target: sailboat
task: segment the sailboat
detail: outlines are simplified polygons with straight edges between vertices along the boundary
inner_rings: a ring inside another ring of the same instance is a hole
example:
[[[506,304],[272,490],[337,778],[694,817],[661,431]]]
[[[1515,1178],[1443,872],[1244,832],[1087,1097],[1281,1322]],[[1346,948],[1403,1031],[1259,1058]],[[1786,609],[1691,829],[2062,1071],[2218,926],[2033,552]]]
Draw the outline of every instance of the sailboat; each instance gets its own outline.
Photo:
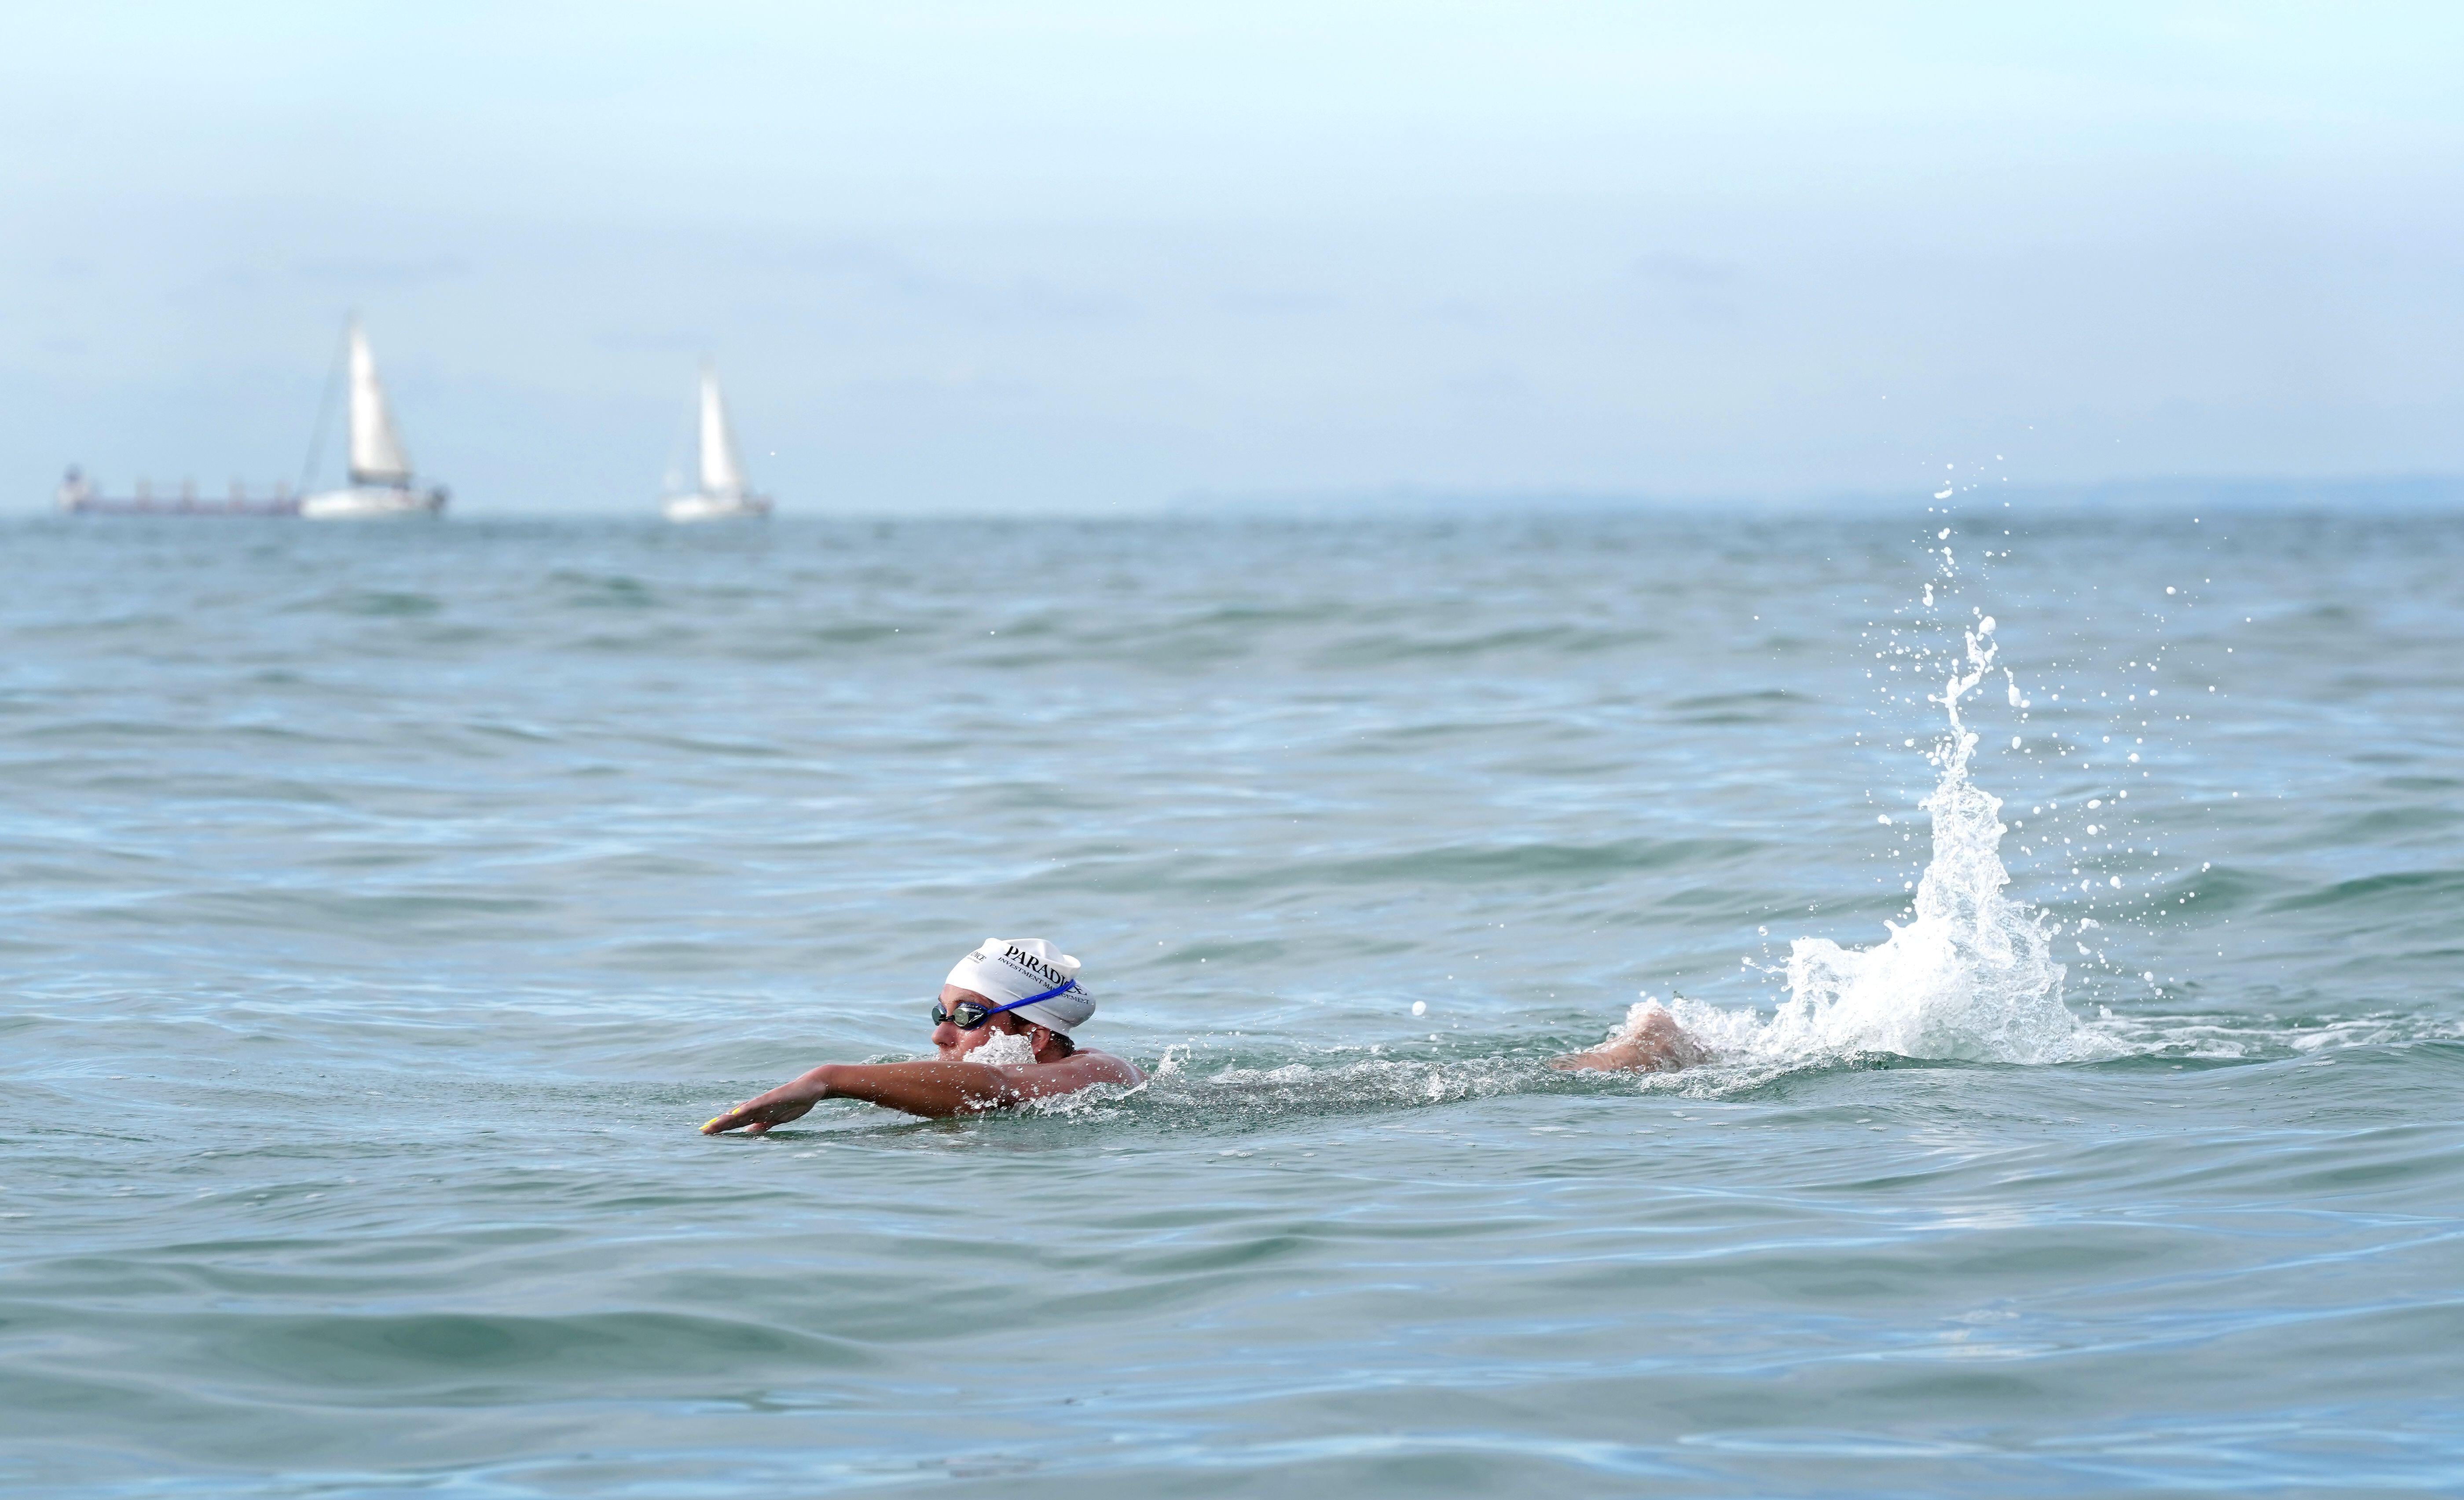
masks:
[[[767,518],[773,507],[770,498],[754,493],[748,489],[713,368],[705,361],[699,376],[698,490],[689,493],[671,493],[663,502],[663,513],[672,523],[741,518]]]
[[[355,316],[348,328],[349,392],[348,397],[349,438],[348,487],[302,497],[297,513],[308,519],[374,519],[438,514],[448,502],[443,486],[415,489],[410,462],[396,427],[363,329]]]

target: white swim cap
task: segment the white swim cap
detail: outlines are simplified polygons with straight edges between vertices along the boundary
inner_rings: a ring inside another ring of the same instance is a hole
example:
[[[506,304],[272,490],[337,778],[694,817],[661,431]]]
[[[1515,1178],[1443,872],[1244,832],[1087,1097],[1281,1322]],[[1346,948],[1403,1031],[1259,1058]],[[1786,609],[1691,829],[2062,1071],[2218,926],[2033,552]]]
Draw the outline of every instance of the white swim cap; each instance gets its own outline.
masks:
[[[1061,988],[1062,992],[1018,1008],[1013,1014],[1065,1035],[1092,1015],[1096,1002],[1078,983],[1081,964],[1047,940],[1037,938],[1010,940],[988,938],[952,968],[944,983],[978,993],[1001,1006]]]

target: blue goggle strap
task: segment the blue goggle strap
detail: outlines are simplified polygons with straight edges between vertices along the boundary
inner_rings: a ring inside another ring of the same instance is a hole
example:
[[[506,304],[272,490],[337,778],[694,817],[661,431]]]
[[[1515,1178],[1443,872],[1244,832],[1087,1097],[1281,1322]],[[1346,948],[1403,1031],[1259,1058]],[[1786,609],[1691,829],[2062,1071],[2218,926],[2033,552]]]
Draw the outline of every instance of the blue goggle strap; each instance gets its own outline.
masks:
[[[1077,988],[1077,982],[1073,979],[1046,991],[987,1010],[984,1013],[987,1017],[1055,997]]]

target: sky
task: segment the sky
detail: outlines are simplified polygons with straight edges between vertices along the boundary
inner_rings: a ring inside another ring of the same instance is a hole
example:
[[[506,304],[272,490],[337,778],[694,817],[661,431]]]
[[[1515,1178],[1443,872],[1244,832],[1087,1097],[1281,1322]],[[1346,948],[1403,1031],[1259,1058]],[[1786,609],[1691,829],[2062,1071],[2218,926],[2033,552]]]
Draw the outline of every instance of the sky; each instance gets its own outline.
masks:
[[[470,512],[649,511],[684,447],[695,363],[715,360],[753,480],[788,513],[1139,512],[1196,499],[1341,505],[1361,494],[1778,497],[1918,489],[1955,465],[2045,486],[2149,475],[2378,476],[2464,471],[2464,7],[2379,5],[1309,4],[254,5],[20,7],[0,51],[0,510],[40,506],[72,461],[110,489],[299,478],[345,315],[363,316],[412,458]]]

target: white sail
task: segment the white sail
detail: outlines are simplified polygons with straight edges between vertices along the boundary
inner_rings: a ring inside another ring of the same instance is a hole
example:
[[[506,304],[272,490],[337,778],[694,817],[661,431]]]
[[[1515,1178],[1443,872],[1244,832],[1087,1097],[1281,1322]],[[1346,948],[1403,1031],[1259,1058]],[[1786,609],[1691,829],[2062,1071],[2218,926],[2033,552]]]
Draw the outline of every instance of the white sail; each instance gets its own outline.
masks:
[[[349,392],[350,478],[354,484],[406,485],[411,476],[411,467],[389,410],[364,333],[354,319],[349,331],[350,387]]]
[[[699,470],[701,491],[706,495],[725,499],[740,498],[745,492],[744,477],[713,369],[705,364],[700,375]]]

